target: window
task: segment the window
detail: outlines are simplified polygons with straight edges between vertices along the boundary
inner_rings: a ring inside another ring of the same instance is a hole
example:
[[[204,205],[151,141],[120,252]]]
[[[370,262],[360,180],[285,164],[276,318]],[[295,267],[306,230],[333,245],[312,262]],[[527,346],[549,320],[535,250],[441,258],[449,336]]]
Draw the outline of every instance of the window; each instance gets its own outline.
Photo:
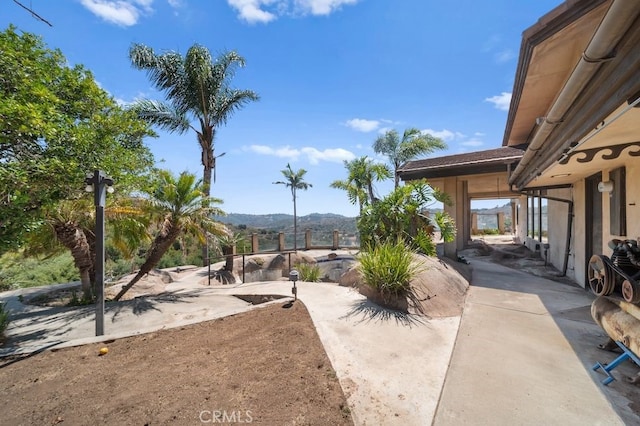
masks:
[[[624,166],[611,171],[609,174],[609,180],[613,182],[613,189],[610,195],[610,235],[625,236],[627,231],[626,228],[626,171]]]
[[[547,242],[547,231],[548,227],[547,218],[547,202],[546,198],[542,198],[546,195],[546,190],[539,190],[536,195],[532,195],[528,197],[528,230],[527,234],[531,238],[541,242]]]

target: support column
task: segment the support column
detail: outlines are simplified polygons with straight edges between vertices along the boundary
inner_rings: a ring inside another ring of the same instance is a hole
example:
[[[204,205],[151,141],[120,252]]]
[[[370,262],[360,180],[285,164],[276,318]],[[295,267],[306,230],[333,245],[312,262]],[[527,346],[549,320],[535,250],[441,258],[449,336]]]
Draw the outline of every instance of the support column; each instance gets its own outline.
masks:
[[[461,210],[461,215],[464,219],[463,226],[463,238],[458,240],[457,249],[460,250],[464,249],[471,240],[471,216],[470,199],[468,193],[468,181],[458,181],[458,192],[459,202]]]
[[[471,213],[471,234],[477,234],[478,226],[478,222],[477,213]]]
[[[312,232],[310,229],[306,229],[308,230],[305,230],[305,250],[307,250],[311,249],[312,236]]]
[[[284,251],[285,249],[285,235],[283,232],[279,232],[278,237],[278,251]]]
[[[497,224],[499,232],[501,235],[505,233],[505,217],[504,212],[499,212],[497,215]]]
[[[259,252],[259,245],[258,234],[256,233],[252,233],[251,238],[251,249],[253,253],[255,253]]]
[[[471,237],[470,228],[471,217],[470,214],[470,202],[468,196],[468,186],[467,181],[458,181],[457,177],[450,177],[445,179],[443,191],[449,194],[454,203],[452,206],[445,205],[444,210],[455,220],[457,231],[455,241],[444,244],[444,251],[446,256],[455,259],[457,256],[457,251],[463,249]]]
[[[518,235],[517,229],[518,229],[519,224],[517,219],[516,204],[516,200],[512,199],[511,200],[511,233],[514,235]]]

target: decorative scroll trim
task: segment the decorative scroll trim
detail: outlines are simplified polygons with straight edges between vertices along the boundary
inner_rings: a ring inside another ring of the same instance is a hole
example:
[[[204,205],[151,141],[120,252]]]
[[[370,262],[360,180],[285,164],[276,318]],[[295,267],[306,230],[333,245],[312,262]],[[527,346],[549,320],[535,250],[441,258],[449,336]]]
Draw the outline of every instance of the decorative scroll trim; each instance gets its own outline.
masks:
[[[618,158],[626,148],[635,147],[636,149],[629,152],[629,156],[636,157],[640,157],[640,142],[631,142],[631,143],[601,147],[578,151],[574,151],[570,153],[562,155],[559,161],[560,164],[567,164],[571,158],[579,154],[584,154],[583,158],[577,158],[577,163],[586,163],[591,162],[598,153],[602,151],[610,150],[612,152],[608,154],[603,154],[601,158],[604,160],[612,160]]]

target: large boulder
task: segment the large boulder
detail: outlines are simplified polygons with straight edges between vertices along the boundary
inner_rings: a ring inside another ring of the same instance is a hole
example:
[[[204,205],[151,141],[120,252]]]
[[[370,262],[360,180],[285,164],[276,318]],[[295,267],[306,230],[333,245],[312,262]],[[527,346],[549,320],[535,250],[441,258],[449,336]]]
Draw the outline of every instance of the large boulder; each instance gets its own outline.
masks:
[[[448,317],[461,315],[464,304],[464,300],[470,281],[470,269],[467,265],[455,263],[440,258],[415,255],[414,261],[422,271],[410,282],[410,290],[404,294],[398,296],[384,295],[364,283],[362,274],[359,269],[359,264],[351,268],[340,277],[339,285],[357,288],[359,292],[376,304],[392,309],[412,314],[434,317]]]

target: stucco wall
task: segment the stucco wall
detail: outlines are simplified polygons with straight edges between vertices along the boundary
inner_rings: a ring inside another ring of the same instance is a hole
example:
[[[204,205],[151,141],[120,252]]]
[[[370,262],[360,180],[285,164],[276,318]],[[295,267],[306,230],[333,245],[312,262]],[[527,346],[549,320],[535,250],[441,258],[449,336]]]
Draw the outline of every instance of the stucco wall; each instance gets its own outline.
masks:
[[[516,206],[517,215],[517,225],[516,235],[519,241],[523,243],[526,241],[527,237],[528,210],[527,205],[527,196],[521,196],[516,199],[517,207]]]

